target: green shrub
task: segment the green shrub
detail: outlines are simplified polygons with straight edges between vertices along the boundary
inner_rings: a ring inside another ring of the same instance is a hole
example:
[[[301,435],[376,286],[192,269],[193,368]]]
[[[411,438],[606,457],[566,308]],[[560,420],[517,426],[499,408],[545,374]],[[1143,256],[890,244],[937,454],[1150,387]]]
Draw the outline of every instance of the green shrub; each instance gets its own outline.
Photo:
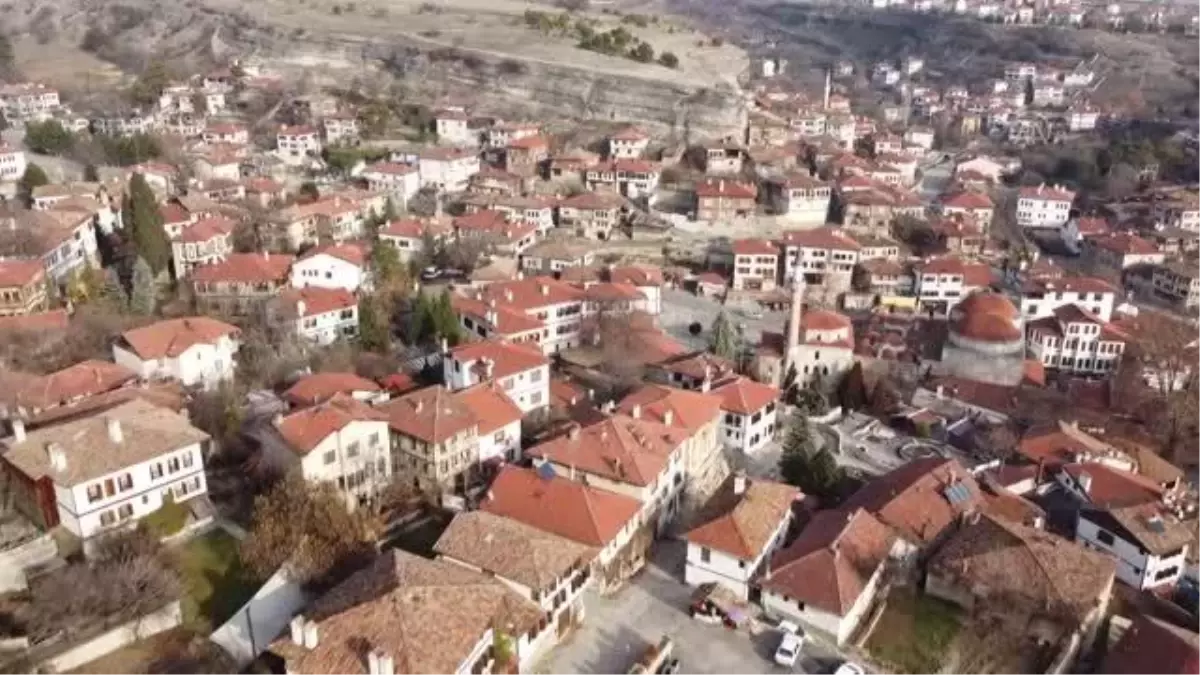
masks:
[[[149,533],[160,539],[174,534],[180,531],[186,523],[188,515],[188,508],[174,501],[173,497],[169,496],[164,499],[163,505],[159,509],[143,518],[139,524]]]

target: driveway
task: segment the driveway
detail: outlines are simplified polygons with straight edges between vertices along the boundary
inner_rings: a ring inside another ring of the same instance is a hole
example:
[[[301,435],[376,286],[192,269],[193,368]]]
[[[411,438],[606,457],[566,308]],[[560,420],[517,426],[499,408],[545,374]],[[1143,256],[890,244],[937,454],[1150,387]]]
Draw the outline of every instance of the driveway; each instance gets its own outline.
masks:
[[[646,647],[667,635],[675,642],[674,656],[680,659],[682,673],[804,673],[831,672],[838,661],[836,655],[823,646],[808,642],[794,670],[790,671],[774,664],[772,656],[780,635],[768,626],[752,637],[746,629],[736,631],[691,620],[686,612],[692,590],[682,582],[685,543],[678,541],[662,541],[657,544],[653,562],[614,596],[602,597],[590,591],[585,598],[586,614],[583,625],[538,664],[535,671],[553,673],[625,673],[639,659]]]

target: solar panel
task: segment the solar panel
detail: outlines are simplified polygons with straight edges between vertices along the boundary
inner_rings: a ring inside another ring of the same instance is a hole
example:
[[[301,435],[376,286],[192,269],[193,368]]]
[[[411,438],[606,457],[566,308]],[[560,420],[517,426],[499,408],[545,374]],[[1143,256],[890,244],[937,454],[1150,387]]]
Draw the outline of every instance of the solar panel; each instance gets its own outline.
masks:
[[[1153,532],[1158,533],[1165,533],[1165,526],[1161,517],[1156,516],[1147,519],[1146,523],[1148,528]]]
[[[971,497],[971,493],[969,487],[964,483],[960,481],[952,484],[943,490],[943,495],[951,505],[956,505],[962,502],[969,501]]]
[[[544,480],[551,480],[557,476],[556,472],[553,466],[550,462],[544,462],[536,468],[537,473],[540,478]]]

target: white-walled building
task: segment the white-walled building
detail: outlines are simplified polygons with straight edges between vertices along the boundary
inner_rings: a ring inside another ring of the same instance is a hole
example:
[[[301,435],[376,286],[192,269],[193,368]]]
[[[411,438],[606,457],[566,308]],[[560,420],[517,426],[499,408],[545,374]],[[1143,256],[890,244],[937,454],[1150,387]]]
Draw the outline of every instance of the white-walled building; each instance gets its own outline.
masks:
[[[1097,316],[1076,305],[1064,305],[1054,310],[1053,315],[1027,323],[1028,337],[1028,348],[1031,358],[1040,362],[1048,369],[1084,375],[1102,375],[1114,372],[1121,359],[1128,337]]]
[[[207,317],[199,316],[165,320],[125,332],[113,346],[114,361],[132,370],[143,379],[169,379],[178,381],[184,385],[210,388],[233,378],[240,333],[238,327]]]
[[[549,404],[549,360],[537,347],[526,344],[516,344],[494,339],[489,339],[460,345],[445,353],[442,362],[444,384],[453,391],[469,388],[484,382],[493,381],[514,401],[524,414],[542,409]]]
[[[888,560],[902,548],[897,537],[882,523],[862,508],[851,511],[829,510],[818,512],[793,543],[775,556],[761,581],[763,609],[768,615],[797,622],[806,629],[818,631],[842,644],[852,635],[872,605]]]
[[[813,225],[822,225],[827,222],[832,193],[832,187],[818,178],[802,172],[793,172],[785,177],[780,184],[779,211],[790,223]]]
[[[421,180],[419,169],[410,165],[392,162],[380,162],[367,166],[358,177],[366,182],[369,191],[387,193],[399,206],[407,204],[410,199],[417,194],[421,186]]]
[[[460,148],[436,147],[423,150],[417,158],[421,187],[431,187],[440,192],[461,192],[466,190],[471,176],[479,172],[481,163],[477,154]]]
[[[354,294],[342,288],[325,288],[318,286],[309,286],[301,288],[286,288],[268,303],[268,311],[272,321],[299,337],[320,345],[328,345],[340,339],[353,339],[359,335],[359,323],[358,300]]]
[[[775,436],[778,401],[780,392],[776,387],[754,381],[742,376],[737,376],[725,382],[715,384],[710,392],[722,399],[722,416],[721,431],[722,441],[728,448],[746,453],[751,453],[763,447]]]
[[[347,395],[339,394],[324,402],[292,413],[275,422],[275,427],[285,446],[293,455],[292,460],[307,481],[334,484],[352,507],[378,496],[391,482],[392,472],[389,428],[386,416],[374,408]]]
[[[25,154],[21,149],[10,146],[0,141],[0,182],[4,182],[17,181],[24,175],[27,164]]]
[[[447,108],[435,111],[434,128],[439,141],[453,145],[479,145],[479,135],[470,128],[469,117],[462,108]]]
[[[921,310],[934,312],[944,315],[973,291],[988,286],[991,282],[991,270],[986,263],[965,261],[955,257],[945,257],[928,260],[914,269],[915,281],[915,290]]]
[[[1076,195],[1071,191],[1053,186],[1040,185],[1033,187],[1024,187],[1019,190],[1016,216],[1018,226],[1030,228],[1061,228],[1070,219],[1070,210]]]
[[[1106,281],[1096,277],[1065,277],[1063,278],[1036,278],[1025,282],[1021,287],[1020,312],[1027,322],[1033,320],[1051,316],[1061,307],[1068,305],[1077,305],[1106,322],[1111,321],[1118,292],[1116,288]]]
[[[1188,568],[1187,553],[1193,537],[1190,528],[1165,509],[1153,504],[1124,507],[1085,507],[1078,512],[1075,530],[1075,541],[1093,549],[1101,551],[1113,557],[1117,564],[1117,579],[1138,590],[1147,590],[1175,584]]]
[[[693,586],[715,582],[727,588],[744,601],[749,599],[751,582],[761,574],[773,555],[783,544],[793,519],[792,505],[801,495],[797,489],[785,484],[750,479],[738,473],[727,478],[702,512],[706,519],[684,535],[687,547],[684,578],[686,583]]]
[[[610,136],[608,140],[608,154],[611,159],[631,159],[640,157],[645,151],[649,144],[650,138],[646,133],[634,127],[628,127]]]
[[[566,348],[578,347],[581,343],[581,332],[586,294],[582,288],[545,276],[490,284],[470,295],[452,295],[454,308],[466,333],[480,337],[503,337],[512,342],[531,342],[537,344],[545,355],[552,354]]]
[[[361,287],[368,286],[367,256],[363,247],[357,244],[334,244],[315,247],[307,251],[295,261],[290,272],[290,284],[296,288],[315,287],[333,289],[342,289],[356,293]]]
[[[773,243],[764,239],[742,239],[732,242],[733,265],[731,288],[736,291],[770,291],[776,288],[778,269],[779,248]]]
[[[199,265],[212,264],[223,261],[233,252],[232,235],[236,223],[223,216],[214,216],[201,219],[184,226],[178,237],[172,238],[173,267],[177,279],[181,279],[189,275],[192,269]]]
[[[1166,254],[1148,240],[1130,232],[1118,232],[1087,238],[1080,243],[1083,257],[1093,269],[1120,271],[1131,267],[1160,265],[1165,262]]]
[[[276,137],[277,147],[276,154],[287,163],[298,163],[320,154],[322,147],[320,132],[314,127],[306,125],[286,126],[279,130]]]
[[[455,398],[473,414],[477,422],[477,463],[517,462],[522,456],[522,439],[521,424],[524,413],[512,397],[495,382],[486,382],[456,392]]]
[[[17,216],[18,226],[32,233],[40,245],[40,256],[48,277],[58,284],[65,285],[76,271],[89,266],[98,267],[100,259],[93,214],[88,212],[48,209],[22,212]]]
[[[406,218],[391,221],[379,229],[378,236],[381,244],[394,246],[401,261],[406,263],[419,255],[423,252],[427,236],[435,241],[446,239],[449,235],[451,225],[443,221],[431,221]]]
[[[129,527],[170,501],[183,502],[208,491],[203,466],[210,436],[190,424],[185,416],[136,398],[97,414],[26,432],[22,421],[15,421],[12,435],[0,442],[4,449],[0,462],[9,476],[10,497],[15,507],[40,527],[47,529],[60,525],[81,540]]]
[[[23,120],[42,120],[48,118],[61,104],[58,91],[44,84],[27,82],[0,85],[0,112],[10,123]]]
[[[781,278],[787,282],[801,275],[808,286],[827,285],[831,288],[849,286],[854,267],[857,263],[862,246],[838,228],[820,227],[815,229],[785,231],[780,238],[779,244],[783,257]]]

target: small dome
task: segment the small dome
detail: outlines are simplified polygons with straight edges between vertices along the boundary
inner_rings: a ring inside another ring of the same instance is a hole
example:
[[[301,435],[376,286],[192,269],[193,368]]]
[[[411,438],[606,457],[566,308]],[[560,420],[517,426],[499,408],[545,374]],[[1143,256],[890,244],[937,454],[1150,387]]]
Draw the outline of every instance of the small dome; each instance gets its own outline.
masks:
[[[1004,343],[1023,339],[1020,321],[1020,313],[1008,298],[1001,294],[990,291],[980,291],[969,296],[956,306],[951,313],[950,330],[955,334],[973,341],[989,343]]]

